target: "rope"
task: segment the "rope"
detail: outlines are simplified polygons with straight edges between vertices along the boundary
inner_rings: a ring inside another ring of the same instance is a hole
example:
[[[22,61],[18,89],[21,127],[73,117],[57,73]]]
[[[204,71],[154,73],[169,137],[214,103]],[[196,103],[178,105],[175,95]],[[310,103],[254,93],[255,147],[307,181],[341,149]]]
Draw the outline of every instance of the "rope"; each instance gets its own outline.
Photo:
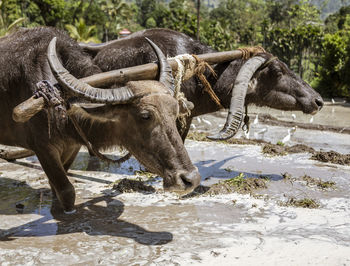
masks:
[[[183,54],[177,56],[173,58],[177,64],[177,70],[174,79],[175,79],[174,84],[175,82],[175,91],[174,96],[178,101],[185,111],[185,112],[180,114],[178,118],[179,122],[180,122],[181,128],[185,128],[186,124],[186,118],[191,115],[191,111],[187,105],[187,100],[184,93],[182,92],[181,91],[181,86],[184,80],[186,80],[193,76],[194,70],[195,72],[196,61],[191,55],[187,54]]]
[[[217,78],[216,74],[212,67],[206,62],[200,59],[195,55],[184,54],[171,58],[176,61],[177,65],[177,71],[175,75],[175,96],[179,101],[185,99],[186,99],[184,95],[181,91],[181,85],[183,81],[188,79],[195,75],[197,76],[203,85],[205,90],[213,100],[219,107],[219,108],[223,108],[219,99],[213,90],[210,84],[205,77],[204,72],[208,69],[212,73],[215,78]],[[190,110],[187,109],[186,117],[190,115]]]
[[[67,112],[65,102],[63,98],[61,97],[61,93],[59,89],[55,86],[51,84],[49,80],[41,80],[36,85],[37,88],[34,92],[35,99],[41,97],[44,99],[46,107],[47,107],[48,131],[49,138],[51,138],[51,125],[53,122],[53,114],[56,114],[56,125],[59,131],[61,128],[60,124],[64,122],[67,116],[66,113]]]
[[[242,53],[242,59],[248,59],[260,53],[266,53],[265,49],[263,47],[259,46],[255,46],[253,47],[249,47],[239,48],[236,50],[240,50]]]
[[[212,88],[210,84],[207,80],[204,74],[205,70],[208,68],[215,78],[217,78],[217,76],[214,70],[213,69],[208,63],[204,61],[199,59],[196,55],[191,55],[196,59],[197,65],[195,72],[196,76],[200,79],[201,83],[204,85],[204,89],[210,96],[219,107],[220,109],[224,108],[221,104],[220,100],[215,93]]]

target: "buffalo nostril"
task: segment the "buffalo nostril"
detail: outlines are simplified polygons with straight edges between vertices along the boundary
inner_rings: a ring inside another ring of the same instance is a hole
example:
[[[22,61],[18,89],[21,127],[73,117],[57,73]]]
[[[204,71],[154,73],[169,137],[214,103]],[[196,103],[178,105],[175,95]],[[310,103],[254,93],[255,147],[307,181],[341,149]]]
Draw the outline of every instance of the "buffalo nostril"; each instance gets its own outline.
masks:
[[[180,174],[180,177],[182,181],[185,186],[185,189],[191,188],[193,185],[191,181],[189,181],[188,176],[187,178],[185,174]]]
[[[316,104],[319,108],[319,110],[321,110],[324,104],[323,100],[318,98],[314,100],[316,101],[315,102]]]

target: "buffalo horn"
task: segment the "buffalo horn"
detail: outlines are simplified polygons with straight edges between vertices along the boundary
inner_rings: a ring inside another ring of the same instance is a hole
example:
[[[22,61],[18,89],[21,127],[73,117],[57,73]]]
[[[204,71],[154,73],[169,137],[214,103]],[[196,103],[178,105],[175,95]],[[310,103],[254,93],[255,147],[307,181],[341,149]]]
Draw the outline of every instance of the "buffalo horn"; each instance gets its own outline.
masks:
[[[225,140],[230,138],[234,136],[237,132],[241,124],[244,111],[244,107],[245,99],[249,83],[254,74],[264,63],[266,59],[260,56],[249,58],[241,68],[238,74],[233,87],[232,92],[230,107],[227,118],[226,122],[223,129],[218,133],[207,138],[214,140]]]
[[[121,104],[131,102],[135,97],[132,91],[128,88],[124,86],[119,88],[111,89],[102,89],[93,87],[86,83],[80,81],[68,72],[63,66],[59,60],[57,56],[56,49],[56,36],[51,41],[48,47],[48,59],[52,72],[60,85],[74,95],[79,96],[88,100],[92,102],[98,103],[102,103]]]
[[[155,52],[157,56],[159,63],[159,81],[169,89],[172,95],[174,95],[175,86],[174,83],[174,79],[172,73],[172,69],[167,60],[167,59],[159,47],[147,37],[145,37],[145,38],[149,43]]]

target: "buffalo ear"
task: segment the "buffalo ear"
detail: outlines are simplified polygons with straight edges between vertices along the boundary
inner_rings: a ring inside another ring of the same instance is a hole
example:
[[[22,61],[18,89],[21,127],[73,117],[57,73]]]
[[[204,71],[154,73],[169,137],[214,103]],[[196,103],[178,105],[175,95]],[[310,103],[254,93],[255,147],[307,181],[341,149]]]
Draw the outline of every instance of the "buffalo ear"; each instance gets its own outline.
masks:
[[[255,78],[251,79],[251,80],[248,85],[247,94],[251,94],[256,93],[257,82],[258,82],[256,78]]]

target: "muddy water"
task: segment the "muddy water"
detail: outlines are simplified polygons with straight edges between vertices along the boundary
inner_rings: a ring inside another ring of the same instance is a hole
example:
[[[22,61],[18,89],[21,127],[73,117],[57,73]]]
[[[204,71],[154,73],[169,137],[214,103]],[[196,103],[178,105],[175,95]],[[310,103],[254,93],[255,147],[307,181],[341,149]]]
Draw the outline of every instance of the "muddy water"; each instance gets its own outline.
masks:
[[[9,163],[0,159],[0,265],[50,265],[55,264],[74,265],[78,264],[93,265],[214,265],[251,265],[257,262],[261,265],[279,264],[286,265],[350,265],[350,167],[310,160],[310,154],[306,153],[275,157],[263,156],[260,146],[244,145],[226,145],[221,143],[186,141],[186,146],[192,160],[201,173],[203,186],[209,186],[220,181],[229,179],[243,173],[246,178],[265,176],[267,188],[247,194],[203,195],[187,198],[171,193],[163,192],[161,178],[141,175],[134,172],[143,168],[133,157],[119,167],[106,164],[90,157],[85,150],[81,150],[70,172],[70,178],[77,191],[77,214],[63,215],[51,197],[46,178],[35,156]],[[301,131],[297,129],[290,141],[310,144],[323,149],[334,148],[349,153],[349,135],[331,132]],[[113,189],[114,183],[123,178],[139,179],[156,188],[156,192],[121,193]],[[307,209],[284,205],[291,197],[313,199],[321,206],[317,209]],[[323,190],[308,184],[300,179],[304,174],[325,181],[335,182],[335,188]],[[276,141],[280,140],[286,128],[269,126],[264,137]],[[285,171],[295,178],[288,179],[282,178]],[[212,119],[211,123],[221,123],[220,119]],[[329,134],[323,138],[317,139],[322,133]],[[196,125],[204,128],[205,121]],[[265,127],[258,122],[255,127]],[[109,155],[117,157],[117,152]]]
[[[291,132],[289,140],[284,141],[286,145],[291,146],[297,144],[304,144],[314,148],[314,149],[328,151],[333,150],[342,153],[350,153],[350,135],[341,133],[343,128],[350,128],[350,104],[345,104],[326,102],[326,104],[320,112],[313,116],[304,114],[298,111],[281,111],[268,108],[249,107],[250,125],[250,130],[248,135],[241,130],[236,135],[237,138],[261,139],[273,143],[281,142],[288,137],[289,131]],[[221,111],[213,114],[206,115],[193,119],[193,125],[190,127],[195,130],[213,133],[219,131],[223,126],[226,120],[227,111]],[[259,114],[268,114],[279,120],[295,122],[295,126],[288,127],[278,126],[268,126],[259,120]],[[297,123],[303,123],[318,124],[339,127],[339,132],[312,130],[298,128]]]

